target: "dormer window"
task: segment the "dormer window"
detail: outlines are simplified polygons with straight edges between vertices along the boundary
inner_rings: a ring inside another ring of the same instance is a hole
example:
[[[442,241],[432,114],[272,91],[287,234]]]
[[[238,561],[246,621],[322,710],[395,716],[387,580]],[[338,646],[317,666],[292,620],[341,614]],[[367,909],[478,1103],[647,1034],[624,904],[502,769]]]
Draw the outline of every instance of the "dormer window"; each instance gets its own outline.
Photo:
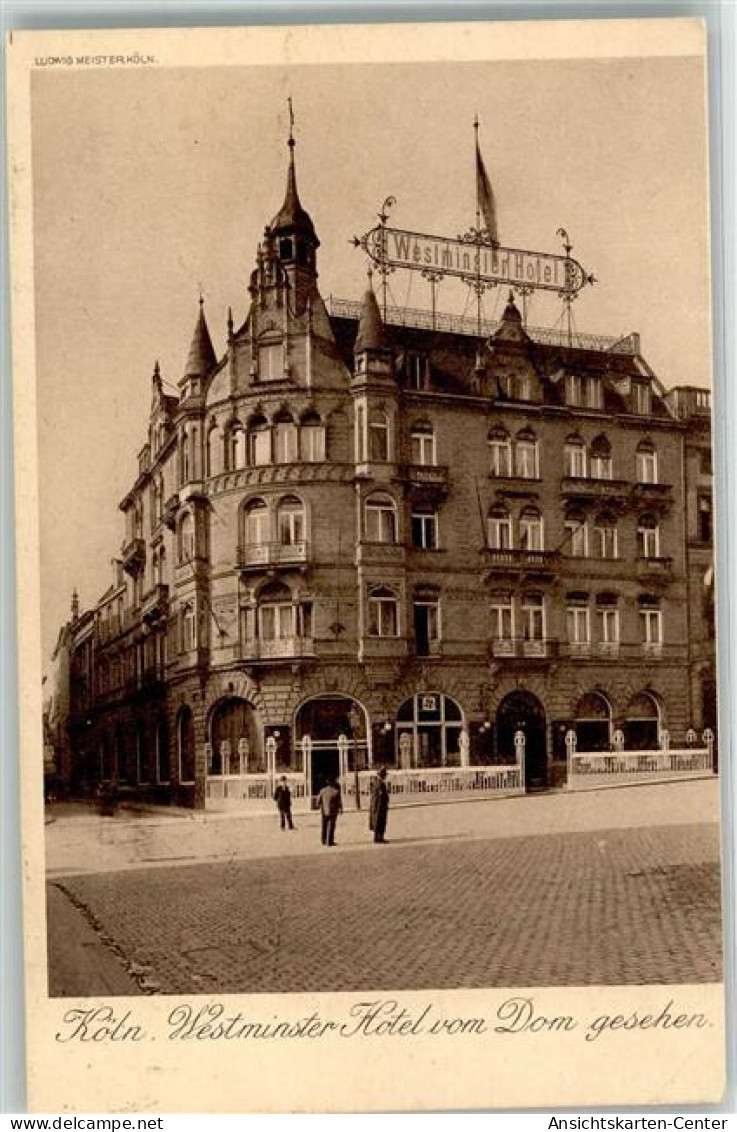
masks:
[[[650,415],[652,411],[652,393],[651,386],[646,382],[634,382],[632,386],[633,411],[639,415]]]
[[[279,241],[279,258],[282,260],[291,260],[293,257],[293,242],[291,238],[281,238]]]
[[[406,358],[405,367],[407,387],[414,390],[425,390],[428,386],[429,364],[427,357],[419,354],[409,353]]]

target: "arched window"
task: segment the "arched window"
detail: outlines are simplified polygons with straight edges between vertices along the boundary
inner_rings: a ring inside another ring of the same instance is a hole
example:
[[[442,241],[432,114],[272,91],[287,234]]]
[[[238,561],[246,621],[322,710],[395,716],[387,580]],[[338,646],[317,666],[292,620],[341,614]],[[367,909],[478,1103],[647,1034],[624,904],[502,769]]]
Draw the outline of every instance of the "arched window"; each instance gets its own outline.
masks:
[[[369,417],[369,460],[373,462],[387,462],[389,458],[389,424],[387,414],[380,410],[372,410]]]
[[[461,734],[463,727],[463,714],[459,704],[449,697],[435,692],[421,692],[401,705],[396,716],[397,764],[402,769],[428,767],[461,766]]]
[[[493,550],[508,549],[512,548],[512,521],[508,511],[502,505],[496,505],[490,511],[487,518],[487,538],[489,548]]]
[[[523,430],[517,434],[515,445],[515,476],[526,479],[535,479],[539,477],[538,460],[538,448],[535,436],[530,430]]]
[[[643,691],[633,697],[627,708],[624,726],[625,745],[627,749],[644,750],[657,750],[661,718],[659,704],[650,693]]]
[[[574,728],[577,740],[577,751],[584,752],[607,751],[611,746],[611,720],[612,716],[611,705],[602,693],[592,692],[583,696],[576,706]]]
[[[594,544],[594,555],[601,558],[613,559],[618,557],[618,545],[616,521],[612,515],[605,513],[596,517],[593,530]]]
[[[298,447],[298,434],[296,425],[290,415],[285,412],[276,416],[273,433],[274,462],[278,464],[291,463],[297,461]]]
[[[244,508],[244,541],[247,546],[264,546],[270,541],[269,534],[269,514],[267,505],[263,499],[257,498],[249,501]]]
[[[587,474],[586,461],[586,448],[582,439],[577,434],[566,438],[564,449],[565,475],[570,478],[585,478]]]
[[[588,527],[585,514],[576,510],[569,510],[566,512],[565,523],[566,539],[564,545],[565,552],[574,557],[586,557],[588,553]]]
[[[223,471],[223,444],[222,435],[220,430],[214,421],[210,426],[207,433],[206,458],[206,474],[208,478],[218,474]]]
[[[544,533],[542,516],[536,508],[528,507],[521,512],[519,523],[519,543],[520,549],[530,551],[542,551],[544,547]]]
[[[436,465],[436,446],[434,429],[430,422],[422,421],[413,425],[411,431],[411,461],[413,465],[428,466]]]
[[[502,429],[495,429],[490,432],[488,440],[490,456],[490,475],[497,477],[508,477],[512,475],[511,446],[511,440],[508,433]]]
[[[228,432],[228,466],[229,470],[237,470],[246,467],[246,435],[242,423],[238,420],[231,422]]]
[[[258,598],[258,634],[262,641],[273,641],[289,639],[295,637],[295,607],[290,589],[282,583],[274,583],[264,587],[260,592]]]
[[[323,462],[326,458],[325,429],[317,413],[311,412],[303,416],[300,423],[300,459],[305,462]]]
[[[658,459],[654,444],[650,441],[643,441],[638,446],[636,454],[636,478],[638,483],[647,484],[654,484],[658,482]]]
[[[374,587],[369,591],[368,604],[368,632],[370,636],[381,637],[397,637],[399,633],[398,603],[394,592],[387,587]]]
[[[185,512],[180,521],[178,542],[179,560],[181,564],[192,562],[196,556],[195,533],[195,527],[194,518],[191,512]]]
[[[189,432],[186,425],[180,430],[179,439],[180,484],[185,484],[189,482],[191,477],[192,469]]]
[[[367,499],[365,505],[365,538],[367,542],[384,543],[395,543],[397,539],[396,504],[390,496],[385,494],[374,494]]]
[[[612,468],[611,445],[606,436],[600,435],[592,443],[591,448],[589,469],[591,478],[608,480],[612,480]]]
[[[653,515],[646,514],[639,516],[637,526],[637,552],[639,558],[658,558],[660,554],[660,531],[658,521]]]
[[[189,707],[185,706],[180,711],[177,718],[177,739],[179,774],[179,780],[182,784],[195,782],[195,734],[193,714]]]
[[[269,426],[265,418],[260,415],[251,419],[248,430],[248,461],[251,466],[261,466],[269,464],[271,459],[271,439]]]
[[[304,507],[301,501],[292,495],[280,500],[277,509],[277,526],[279,543],[284,546],[294,546],[302,543],[305,539],[305,520]]]
[[[166,554],[164,546],[160,546],[157,552],[156,551],[153,558],[154,584],[165,584],[166,580],[165,564],[166,560]]]

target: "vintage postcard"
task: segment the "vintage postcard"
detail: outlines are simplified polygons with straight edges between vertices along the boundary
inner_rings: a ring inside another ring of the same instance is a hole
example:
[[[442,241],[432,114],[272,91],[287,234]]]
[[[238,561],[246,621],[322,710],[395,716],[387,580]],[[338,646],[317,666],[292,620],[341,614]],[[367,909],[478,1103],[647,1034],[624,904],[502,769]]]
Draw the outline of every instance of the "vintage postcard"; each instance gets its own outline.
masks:
[[[33,1111],[168,1113],[716,1103],[722,1094],[724,1054],[712,451],[712,404],[705,29],[697,20],[18,33],[9,43],[13,285],[29,1083]]]

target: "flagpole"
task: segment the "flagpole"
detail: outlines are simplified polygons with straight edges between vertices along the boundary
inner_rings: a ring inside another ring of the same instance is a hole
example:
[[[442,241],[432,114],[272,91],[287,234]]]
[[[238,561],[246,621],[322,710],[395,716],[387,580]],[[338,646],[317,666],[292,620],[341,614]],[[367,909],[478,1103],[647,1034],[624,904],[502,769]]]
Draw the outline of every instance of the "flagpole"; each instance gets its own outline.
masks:
[[[477,173],[476,180],[476,256],[477,278],[476,286],[477,302],[477,332],[479,339],[481,336],[481,297],[482,293],[480,276],[481,268],[481,240],[480,231],[481,225],[480,204],[478,188],[479,133],[479,123],[478,114],[474,114],[475,160]]]

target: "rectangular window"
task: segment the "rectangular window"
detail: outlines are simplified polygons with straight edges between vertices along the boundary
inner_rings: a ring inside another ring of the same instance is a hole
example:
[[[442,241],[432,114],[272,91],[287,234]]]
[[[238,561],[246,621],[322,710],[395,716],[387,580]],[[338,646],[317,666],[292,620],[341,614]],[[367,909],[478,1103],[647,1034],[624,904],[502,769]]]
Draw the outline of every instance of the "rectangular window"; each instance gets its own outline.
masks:
[[[615,525],[596,525],[594,529],[595,548],[595,552],[598,557],[606,559],[615,559],[617,556],[617,530]]]
[[[277,380],[284,376],[284,357],[282,343],[275,343],[260,347],[259,354],[259,379],[265,382]]]
[[[434,433],[427,431],[418,431],[411,434],[411,447],[412,463],[415,465],[430,466],[434,466],[436,462],[435,449],[435,438]]]
[[[565,527],[567,534],[568,553],[572,556],[577,557],[586,557],[588,553],[588,546],[587,527],[585,522],[577,520],[573,520],[565,522]]]
[[[304,426],[301,430],[301,453],[303,461],[308,462],[323,462],[325,459],[325,430],[323,426],[311,426]]]
[[[439,603],[435,601],[422,601],[414,603],[413,611],[414,615],[415,641],[417,655],[431,655],[436,651],[440,635],[439,628],[440,623],[439,612]]]
[[[491,606],[491,633],[493,639],[511,641],[514,636],[514,629],[513,606],[511,598],[505,598],[493,602]]]
[[[487,522],[487,533],[489,548],[494,550],[507,549],[511,549],[512,539],[512,532],[511,519],[508,517],[502,517],[490,516]]]
[[[388,424],[385,417],[381,416],[372,419],[369,424],[369,460],[376,462],[386,462],[389,458],[389,439]]]
[[[261,466],[269,464],[271,455],[270,450],[270,430],[266,428],[253,430],[249,434],[249,463],[253,466]]]
[[[519,531],[520,549],[529,551],[538,552],[543,551],[543,522],[541,517],[537,516],[533,517],[521,517],[519,525]]]
[[[366,541],[378,543],[396,543],[396,532],[395,511],[390,507],[368,505],[365,510],[366,526],[365,535]]]
[[[663,638],[662,611],[658,609],[641,609],[640,614],[642,629],[642,638],[645,649],[651,651],[658,651],[662,648]]]
[[[438,543],[438,531],[437,514],[433,512],[413,512],[411,518],[412,542],[413,547],[421,549],[437,549]]]
[[[583,444],[569,444],[565,446],[565,473],[568,478],[586,478],[586,450]]]
[[[534,479],[538,477],[537,460],[537,446],[534,442],[528,441],[519,441],[516,446],[515,459],[516,457],[516,475],[521,478],[528,479]]]
[[[544,612],[542,599],[523,601],[521,612],[522,620],[523,639],[527,641],[542,641],[544,637]]]
[[[572,606],[567,608],[567,632],[568,640],[571,644],[578,645],[588,645],[590,642],[590,620],[588,607],[584,606]]]
[[[603,384],[596,378],[590,377],[585,379],[586,401],[586,406],[597,411],[603,407]]]
[[[567,404],[576,407],[583,405],[583,392],[584,384],[582,376],[578,374],[569,374],[566,378],[565,383]]]
[[[278,423],[275,428],[274,439],[274,459],[276,463],[290,463],[295,461],[297,457],[297,430],[295,425],[290,423]]]
[[[637,453],[636,462],[636,468],[637,482],[645,484],[654,484],[658,482],[658,471],[657,454],[653,451],[641,451]]]
[[[497,477],[511,477],[511,441],[503,439],[493,439],[489,442],[490,454],[490,475]]]
[[[700,541],[710,543],[713,536],[712,511],[712,504],[711,495],[707,494],[701,494],[698,499],[699,529],[699,537]]]
[[[598,629],[598,640],[604,645],[618,645],[619,641],[619,611],[615,608],[599,608],[597,611]]]
[[[390,598],[373,598],[369,599],[368,611],[369,615],[369,632],[370,636],[387,637],[398,637],[398,616],[396,599]]]
[[[292,638],[294,634],[294,607],[290,604],[263,605],[260,610],[260,635],[263,640],[282,640]]]
[[[658,558],[660,554],[659,535],[659,528],[656,524],[651,526],[642,526],[638,527],[637,534],[638,556],[642,558]]]
[[[635,414],[644,415],[650,415],[652,408],[652,391],[650,385],[644,382],[635,382],[632,387],[633,395],[633,406]]]

